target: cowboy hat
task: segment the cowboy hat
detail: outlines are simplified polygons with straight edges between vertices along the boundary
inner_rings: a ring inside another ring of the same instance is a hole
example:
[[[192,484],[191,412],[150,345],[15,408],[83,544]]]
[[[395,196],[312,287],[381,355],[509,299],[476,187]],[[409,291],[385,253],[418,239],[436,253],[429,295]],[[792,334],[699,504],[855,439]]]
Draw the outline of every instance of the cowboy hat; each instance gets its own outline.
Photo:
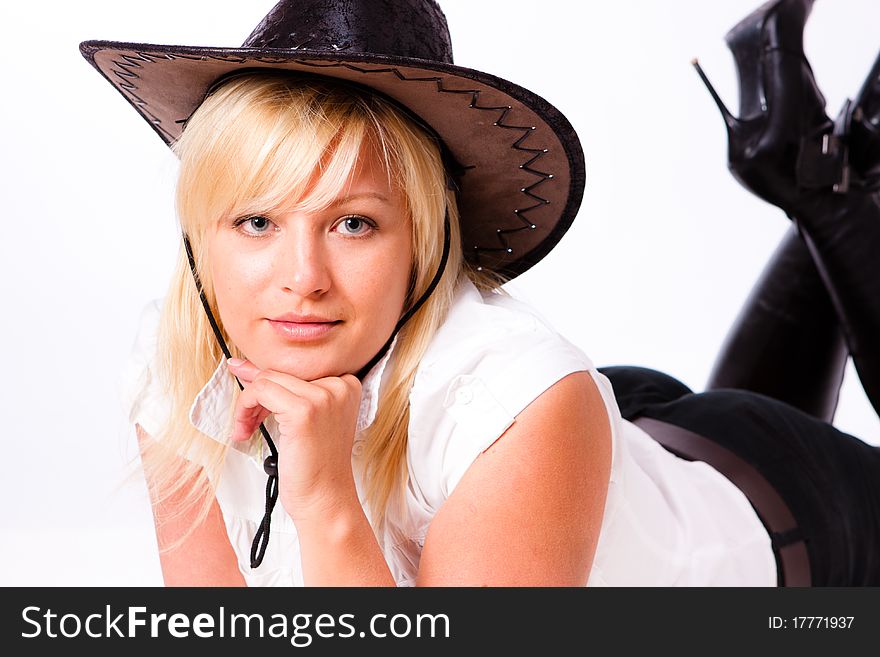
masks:
[[[265,69],[317,74],[363,85],[396,101],[432,128],[461,168],[458,181],[463,249],[467,261],[511,279],[529,269],[555,246],[575,218],[584,189],[583,151],[575,131],[561,112],[535,93],[493,75],[454,65],[446,18],[434,0],[280,0],[239,48],[176,46],[89,40],[79,44],[82,55],[119,91],[169,146],[180,137],[186,121],[218,80],[239,71]]]

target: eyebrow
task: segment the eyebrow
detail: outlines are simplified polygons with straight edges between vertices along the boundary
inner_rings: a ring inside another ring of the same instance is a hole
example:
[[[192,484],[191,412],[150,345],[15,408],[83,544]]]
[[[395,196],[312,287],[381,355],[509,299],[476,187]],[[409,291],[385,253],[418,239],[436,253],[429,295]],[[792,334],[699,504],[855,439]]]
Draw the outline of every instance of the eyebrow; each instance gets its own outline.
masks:
[[[378,192],[362,192],[343,197],[336,200],[329,205],[332,207],[343,205],[349,202],[365,198],[373,198],[386,203],[390,203],[390,200],[384,195]]]

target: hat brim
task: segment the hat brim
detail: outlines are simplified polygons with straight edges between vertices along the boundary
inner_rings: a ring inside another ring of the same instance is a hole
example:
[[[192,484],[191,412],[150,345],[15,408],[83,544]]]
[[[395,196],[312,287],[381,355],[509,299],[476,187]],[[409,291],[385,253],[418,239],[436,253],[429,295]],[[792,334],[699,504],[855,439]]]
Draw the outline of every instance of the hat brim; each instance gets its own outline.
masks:
[[[476,70],[431,61],[355,53],[277,49],[218,48],[160,45],[88,40],[80,45],[82,55],[119,91],[169,146],[179,138],[186,120],[200,104],[214,81],[239,69],[262,68],[303,72],[352,81],[375,89],[409,108],[438,133],[458,163],[466,169],[461,177],[459,198],[464,254],[468,262],[513,278],[529,269],[556,245],[574,220],[584,189],[584,161],[579,139],[565,116],[541,97],[509,81]]]

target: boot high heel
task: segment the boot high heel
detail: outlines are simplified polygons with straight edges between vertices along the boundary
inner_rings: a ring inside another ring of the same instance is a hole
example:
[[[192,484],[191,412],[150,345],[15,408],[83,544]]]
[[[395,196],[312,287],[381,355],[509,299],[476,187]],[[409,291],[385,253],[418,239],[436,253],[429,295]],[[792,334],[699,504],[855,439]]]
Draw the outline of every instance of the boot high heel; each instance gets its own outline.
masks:
[[[814,0],[774,0],[764,4],[741,21],[726,34],[725,40],[734,58],[739,82],[740,116],[736,117],[727,109],[696,60],[692,63],[718,106],[727,127],[728,137],[728,166],[733,175],[751,192],[791,214],[807,199],[808,190],[840,183],[840,160],[844,158],[839,139],[834,138],[834,125],[825,113],[825,99],[816,85],[813,72],[803,52],[803,30]]]

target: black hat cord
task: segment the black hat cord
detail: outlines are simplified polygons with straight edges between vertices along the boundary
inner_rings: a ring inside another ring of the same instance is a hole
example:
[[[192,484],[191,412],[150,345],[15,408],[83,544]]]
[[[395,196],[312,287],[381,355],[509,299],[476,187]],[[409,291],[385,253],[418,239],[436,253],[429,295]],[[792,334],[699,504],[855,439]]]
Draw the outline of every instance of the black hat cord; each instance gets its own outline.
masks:
[[[256,568],[262,563],[268,543],[270,532],[271,516],[278,498],[279,488],[277,463],[278,453],[274,441],[262,422],[259,429],[270,450],[270,454],[264,461],[264,469],[267,475],[265,513],[253,541],[250,554],[250,568]],[[362,380],[387,352],[397,334],[406,322],[421,308],[438,284],[446,268],[450,247],[450,228],[448,209],[444,221],[444,246],[439,267],[427,289],[420,298],[398,321],[391,335],[379,351],[357,374],[357,378]],[[183,240],[189,265],[198,294],[216,339],[225,357],[230,358],[231,354],[211,310],[203,289],[188,236],[183,232]],[[239,389],[244,389],[240,380],[235,376]]]

